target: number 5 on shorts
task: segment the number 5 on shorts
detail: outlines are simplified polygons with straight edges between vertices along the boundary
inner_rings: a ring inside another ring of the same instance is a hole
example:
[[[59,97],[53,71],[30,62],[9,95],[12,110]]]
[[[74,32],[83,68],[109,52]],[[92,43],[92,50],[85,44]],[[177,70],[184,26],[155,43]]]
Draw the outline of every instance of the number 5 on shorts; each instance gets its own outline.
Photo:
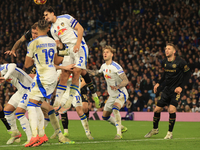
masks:
[[[81,66],[81,64],[83,61],[83,57],[80,57],[79,64],[76,66]]]

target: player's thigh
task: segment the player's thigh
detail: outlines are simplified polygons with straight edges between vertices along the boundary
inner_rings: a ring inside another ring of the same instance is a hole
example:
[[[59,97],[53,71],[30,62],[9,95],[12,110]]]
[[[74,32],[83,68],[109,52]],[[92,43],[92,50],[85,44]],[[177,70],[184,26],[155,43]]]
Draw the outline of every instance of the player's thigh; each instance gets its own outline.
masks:
[[[76,66],[77,67],[82,69],[86,69],[88,57],[88,48],[86,44],[82,45],[81,46],[81,47],[78,53],[78,55],[76,55],[74,59]]]
[[[166,92],[162,92],[161,97],[162,98],[158,101],[157,106],[160,107],[168,106],[170,103],[170,95],[169,94],[171,93]]]
[[[22,110],[20,111],[25,110],[27,109],[27,105],[29,100],[29,91],[27,90],[28,91],[24,91],[21,95],[21,99],[17,107],[18,107],[18,111],[19,110]],[[20,108],[21,108],[22,109],[20,109]]]
[[[116,97],[112,97],[110,95],[104,107],[104,111],[112,112],[113,104],[115,103]]]
[[[12,106],[16,109],[22,97],[22,94],[18,91],[14,94],[13,94],[8,102],[8,104],[12,105]],[[4,111],[6,107],[6,110],[8,106],[7,105],[4,109]]]
[[[174,93],[173,94],[172,92],[171,97],[170,105],[172,105],[176,107],[178,106],[178,101],[180,101],[181,97],[180,99],[180,94]]]
[[[124,104],[125,102],[129,97],[127,90],[123,91],[121,91],[119,95],[116,99],[114,105],[118,107],[120,110],[121,108]]]
[[[81,107],[82,109],[82,99],[80,95],[76,95],[76,97],[75,95],[72,101],[72,102],[73,107],[77,108],[75,107]]]

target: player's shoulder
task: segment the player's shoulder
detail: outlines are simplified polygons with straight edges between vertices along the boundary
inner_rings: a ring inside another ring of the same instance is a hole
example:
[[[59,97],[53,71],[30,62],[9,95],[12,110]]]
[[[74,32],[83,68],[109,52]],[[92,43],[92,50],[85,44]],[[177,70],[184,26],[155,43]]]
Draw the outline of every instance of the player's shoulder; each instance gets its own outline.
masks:
[[[113,61],[112,60],[111,66],[117,69],[118,70],[120,70],[122,68],[117,62]]]
[[[68,14],[65,14],[57,16],[57,19],[62,18],[62,19],[65,18],[66,19],[70,19],[72,16]]]
[[[176,59],[178,63],[184,63],[186,61],[184,59],[179,56],[176,56]]]
[[[28,43],[28,47],[29,47],[35,43],[37,43],[37,42],[39,38],[40,37],[38,37],[34,39]]]

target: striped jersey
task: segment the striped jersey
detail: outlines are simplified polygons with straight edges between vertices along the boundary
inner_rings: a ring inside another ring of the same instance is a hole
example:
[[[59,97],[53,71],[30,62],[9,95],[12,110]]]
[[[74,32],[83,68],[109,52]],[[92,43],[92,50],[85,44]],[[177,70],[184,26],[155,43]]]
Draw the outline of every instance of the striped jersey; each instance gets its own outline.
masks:
[[[33,81],[31,77],[21,69],[17,67],[16,68],[16,64],[12,63],[8,64],[4,64],[0,66],[1,76],[2,78],[3,76],[6,80],[8,82],[14,85],[18,90],[19,91],[28,89],[30,90],[32,82]]]
[[[100,67],[99,73],[103,73],[105,79],[107,83],[107,88],[109,95],[113,97],[118,96],[121,92],[119,91],[125,91],[123,90],[127,91],[125,87],[120,88],[118,91],[111,90],[111,87],[109,86],[116,86],[122,82],[121,78],[118,76],[125,72],[123,71],[121,66],[117,63],[113,61],[112,61],[110,65],[105,64],[107,63],[102,64],[101,69]]]

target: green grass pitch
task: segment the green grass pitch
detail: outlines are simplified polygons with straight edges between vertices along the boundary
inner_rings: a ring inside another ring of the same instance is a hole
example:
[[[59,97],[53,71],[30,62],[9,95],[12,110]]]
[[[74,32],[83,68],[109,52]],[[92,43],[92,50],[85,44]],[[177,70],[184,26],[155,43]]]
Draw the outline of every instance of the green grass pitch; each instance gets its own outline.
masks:
[[[125,133],[123,133],[123,140],[115,140],[113,139],[116,133],[116,128],[107,122],[105,121],[95,121],[91,120],[89,123],[90,129],[95,140],[88,140],[86,136],[80,121],[76,120],[69,120],[69,138],[77,143],[72,145],[64,144],[59,144],[57,139],[49,140],[48,142],[39,147],[31,148],[26,148],[20,145],[26,141],[26,135],[22,130],[17,119],[18,127],[22,133],[21,142],[19,143],[14,143],[11,145],[6,145],[7,140],[10,138],[5,127],[0,120],[0,150],[23,150],[27,149],[36,150],[34,149],[41,150],[101,150],[133,150],[131,149],[138,150],[200,150],[199,140],[200,141],[200,122],[176,122],[173,134],[173,140],[163,140],[168,130],[168,122],[159,122],[159,134],[155,135],[150,138],[144,138],[144,135],[149,132],[152,128],[152,122],[140,121],[122,121],[122,124],[128,128],[128,131]],[[48,137],[49,137],[54,133],[53,128],[50,123],[45,130]]]

